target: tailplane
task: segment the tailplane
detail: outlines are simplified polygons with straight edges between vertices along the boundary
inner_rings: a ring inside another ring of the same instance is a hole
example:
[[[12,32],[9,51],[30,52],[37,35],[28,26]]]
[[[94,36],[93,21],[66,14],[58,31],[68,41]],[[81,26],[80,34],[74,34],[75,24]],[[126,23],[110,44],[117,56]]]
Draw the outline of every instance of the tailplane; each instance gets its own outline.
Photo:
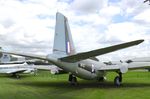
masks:
[[[63,15],[61,13],[57,12],[56,17],[55,33],[54,41],[53,50],[53,54],[58,54],[65,55],[69,56],[67,55],[71,55],[75,54],[75,50],[72,38],[70,29],[67,18]]]

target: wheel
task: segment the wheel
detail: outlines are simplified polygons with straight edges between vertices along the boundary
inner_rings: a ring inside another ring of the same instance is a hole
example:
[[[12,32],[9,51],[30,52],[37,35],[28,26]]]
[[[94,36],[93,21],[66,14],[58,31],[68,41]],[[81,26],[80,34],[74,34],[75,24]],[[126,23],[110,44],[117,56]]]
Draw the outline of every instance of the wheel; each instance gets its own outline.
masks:
[[[71,75],[70,73],[69,76],[68,81],[71,82],[73,77],[72,73]]]
[[[18,75],[16,75],[16,78],[19,79],[21,77]]]
[[[69,77],[68,81],[69,81],[71,85],[77,85],[77,79],[74,75],[70,74]]]
[[[122,73],[119,73],[119,79],[121,83],[122,81]]]
[[[104,82],[106,79],[106,77],[101,77],[99,78],[98,79],[99,82]]]
[[[122,81],[120,77],[118,76],[116,76],[114,80],[114,84],[117,86],[120,86],[121,85],[121,81]]]
[[[13,73],[12,76],[13,77],[18,79],[19,78],[21,77],[15,73]]]
[[[71,85],[77,85],[77,78],[75,77],[73,77],[71,83]]]

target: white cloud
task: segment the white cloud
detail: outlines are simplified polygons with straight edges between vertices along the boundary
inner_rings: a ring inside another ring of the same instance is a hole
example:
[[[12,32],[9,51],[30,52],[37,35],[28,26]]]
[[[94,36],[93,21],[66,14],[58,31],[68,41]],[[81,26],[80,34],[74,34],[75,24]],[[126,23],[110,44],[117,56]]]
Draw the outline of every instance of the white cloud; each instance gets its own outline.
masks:
[[[133,18],[136,20],[138,20],[150,23],[150,9],[148,9],[140,13]]]
[[[119,6],[123,11],[124,15],[129,16],[139,12],[139,11],[144,10],[142,9],[146,6],[143,6],[143,1],[139,0],[122,0],[118,3],[119,5]]]
[[[130,56],[132,57],[137,56],[140,54],[135,52],[144,52],[139,55],[147,56],[149,52],[148,49],[149,49],[150,31],[148,23],[150,22],[149,7],[148,5],[144,4],[140,1],[134,0],[122,0],[114,3],[107,0],[48,0],[0,0],[0,45],[9,49],[14,50],[19,50],[38,53],[50,53],[53,45],[53,41],[55,21],[55,12],[59,11],[68,17],[74,41],[78,51],[85,51],[110,45],[127,41],[138,39],[146,39],[146,42],[139,46],[130,49],[130,50],[126,49],[121,51],[115,52],[111,54],[100,56],[100,58],[105,59],[118,59]],[[121,17],[116,18],[117,14]],[[136,48],[139,51],[135,51]]]
[[[7,33],[6,30],[3,25],[0,24],[0,35],[6,34]]]
[[[120,23],[115,23],[111,24],[108,26],[108,30],[106,32],[108,36],[109,34],[108,38],[109,40],[109,37],[114,37],[112,36],[116,37],[121,40],[126,41],[138,39],[142,38],[143,31],[141,27],[139,25],[132,22],[124,22]]]
[[[107,0],[74,0],[74,1],[71,5],[71,6],[75,11],[83,13],[94,13],[99,11],[99,9],[107,5]]]
[[[113,6],[109,6],[105,7],[100,10],[100,14],[103,16],[108,17],[112,17],[116,15],[121,13],[121,9],[119,7]]]

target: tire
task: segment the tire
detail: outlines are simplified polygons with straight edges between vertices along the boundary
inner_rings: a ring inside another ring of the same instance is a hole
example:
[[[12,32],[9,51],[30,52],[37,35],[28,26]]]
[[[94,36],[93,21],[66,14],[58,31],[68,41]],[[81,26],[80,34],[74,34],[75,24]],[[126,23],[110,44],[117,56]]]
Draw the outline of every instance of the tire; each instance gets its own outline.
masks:
[[[77,85],[77,78],[76,77],[72,77],[71,85]]]
[[[21,77],[18,75],[16,75],[16,78],[19,79]]]
[[[77,78],[75,77],[73,77],[72,82],[77,82]]]
[[[116,76],[114,80],[115,87],[116,86],[120,86],[121,84],[121,78],[118,76]]]
[[[70,74],[68,80],[70,82],[72,82],[73,77],[72,74]]]

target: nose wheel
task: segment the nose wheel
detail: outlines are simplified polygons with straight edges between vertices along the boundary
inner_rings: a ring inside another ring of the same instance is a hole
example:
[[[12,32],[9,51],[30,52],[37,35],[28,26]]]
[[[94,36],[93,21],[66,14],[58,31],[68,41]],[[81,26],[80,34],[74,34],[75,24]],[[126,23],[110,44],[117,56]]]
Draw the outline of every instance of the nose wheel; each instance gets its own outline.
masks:
[[[69,81],[71,85],[77,85],[77,80],[76,76],[72,75],[74,74],[69,74],[69,78],[68,81]]]
[[[119,75],[120,76],[116,76],[114,80],[115,87],[116,86],[120,86],[122,82],[122,73],[118,73]]]

